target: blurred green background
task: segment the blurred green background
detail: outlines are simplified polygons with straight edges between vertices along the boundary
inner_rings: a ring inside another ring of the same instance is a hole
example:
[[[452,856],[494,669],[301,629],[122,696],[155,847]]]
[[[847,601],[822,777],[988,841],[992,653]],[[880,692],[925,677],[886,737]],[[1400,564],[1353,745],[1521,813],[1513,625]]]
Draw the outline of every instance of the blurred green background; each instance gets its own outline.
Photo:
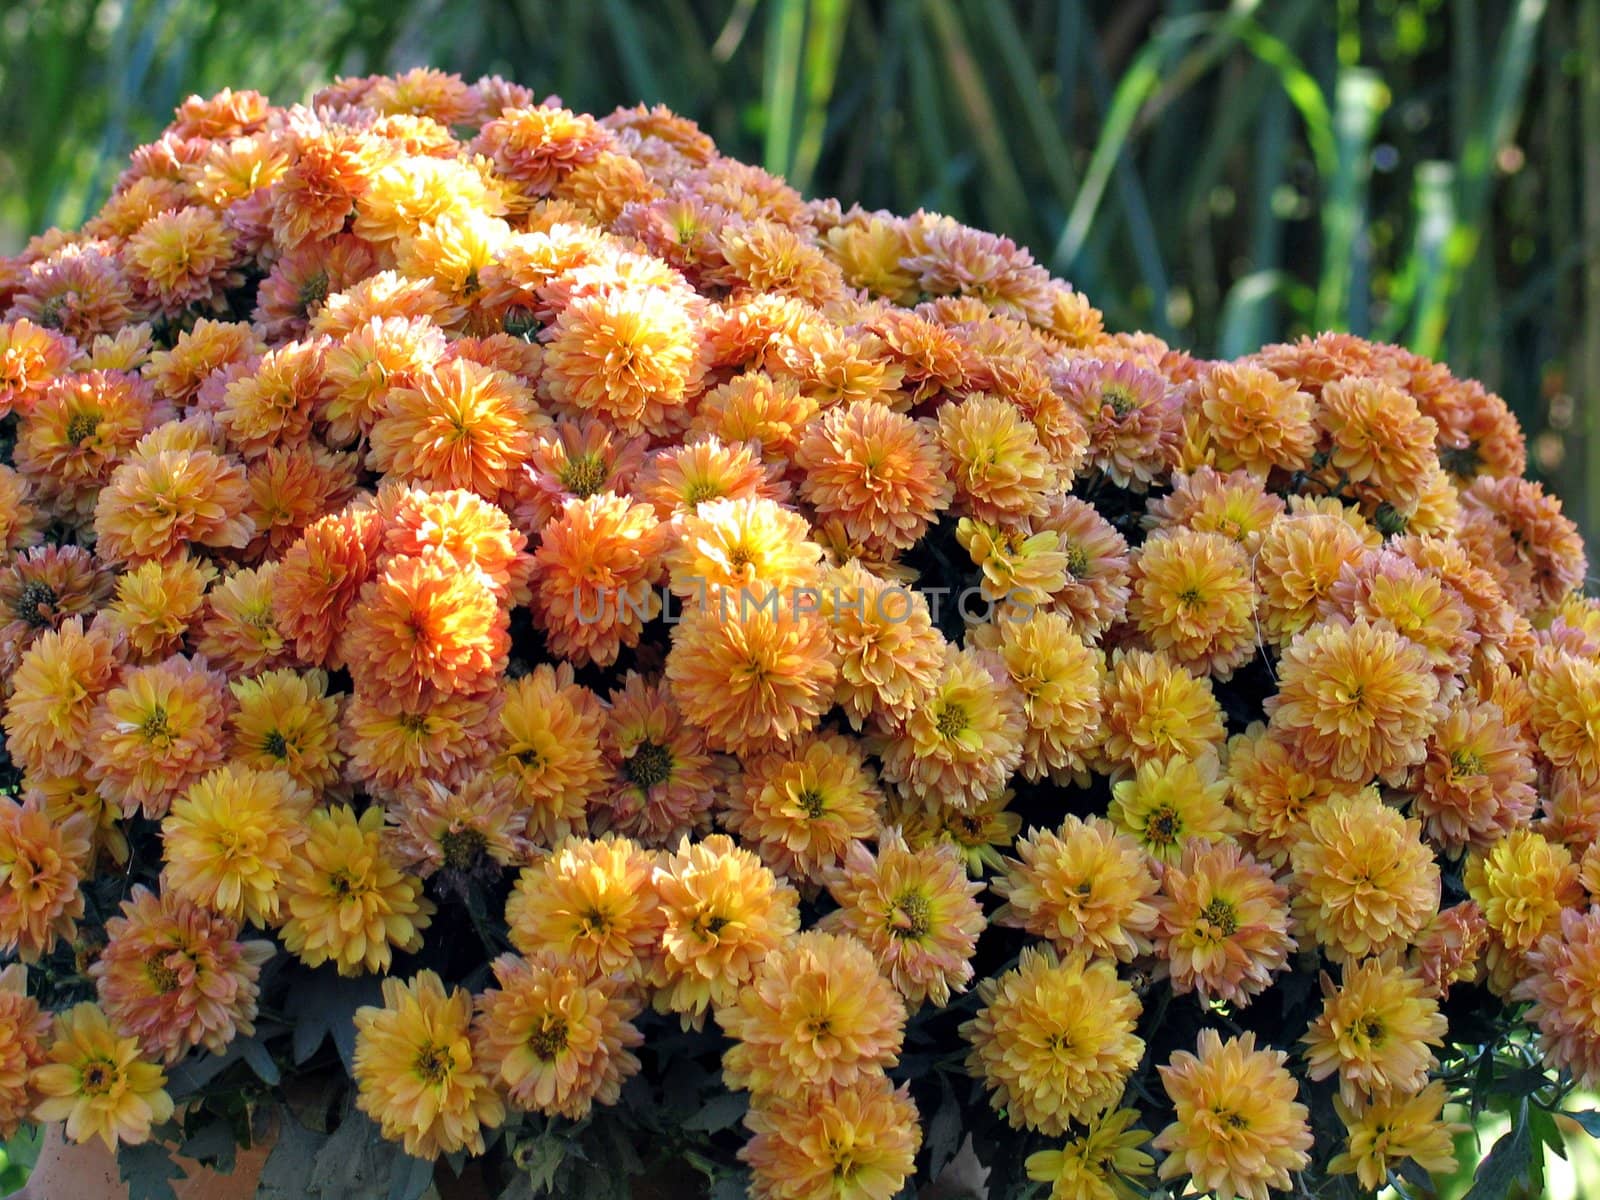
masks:
[[[1586,270],[1600,251],[1600,3],[1584,0],[1260,0],[1224,6],[1176,0],[590,0],[274,0],[10,0],[0,8],[0,251],[52,224],[76,224],[98,205],[129,147],[156,134],[185,94],[248,85],[289,102],[329,78],[429,63],[470,77],[497,71],[588,111],[659,100],[700,121],[726,151],[781,172],[806,192],[904,211],[923,205],[1011,235],[1092,297],[1117,328],[1146,328],[1205,355],[1231,355],[1304,330],[1338,328],[1405,342],[1500,391],[1528,426],[1535,468],[1561,491],[1593,539],[1600,534],[1600,417],[1585,397],[1600,401],[1600,269]]]

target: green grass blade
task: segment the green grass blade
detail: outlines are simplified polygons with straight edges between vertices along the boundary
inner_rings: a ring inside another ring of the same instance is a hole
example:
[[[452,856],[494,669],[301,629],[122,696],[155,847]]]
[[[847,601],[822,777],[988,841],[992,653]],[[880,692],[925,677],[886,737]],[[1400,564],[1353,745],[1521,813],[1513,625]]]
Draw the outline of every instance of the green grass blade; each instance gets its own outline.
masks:
[[[796,133],[796,111],[804,46],[807,0],[774,0],[769,18],[763,74],[764,79],[763,102],[764,120],[763,163],[767,170],[786,176],[793,167]]]
[[[1362,243],[1371,166],[1371,151],[1381,115],[1388,105],[1388,92],[1376,73],[1356,68],[1342,68],[1335,87],[1336,164],[1322,199],[1323,260],[1316,309],[1316,323],[1319,329],[1350,329],[1358,307],[1364,312],[1365,306],[1353,287],[1359,259],[1365,252]]]

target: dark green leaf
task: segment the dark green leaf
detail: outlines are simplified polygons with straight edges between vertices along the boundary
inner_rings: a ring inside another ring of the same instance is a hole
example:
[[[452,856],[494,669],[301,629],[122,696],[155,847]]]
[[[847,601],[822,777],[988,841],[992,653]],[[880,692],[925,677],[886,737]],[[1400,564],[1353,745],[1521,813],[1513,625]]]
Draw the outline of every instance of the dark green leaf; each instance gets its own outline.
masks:
[[[1498,1140],[1476,1171],[1473,1184],[1463,1200],[1505,1200],[1515,1186],[1529,1181],[1542,1152],[1533,1139],[1525,1105],[1518,1113],[1512,1129]]]
[[[240,1054],[263,1083],[269,1086],[276,1086],[281,1080],[280,1070],[271,1055],[256,1037],[251,1037],[239,1043]]]
[[[432,1161],[406,1155],[396,1165],[386,1200],[418,1200],[433,1181],[434,1167]]]
[[[743,1093],[731,1092],[721,1092],[713,1097],[696,1113],[683,1123],[685,1129],[709,1132],[718,1132],[736,1125],[743,1117],[748,1109],[748,1099]]]
[[[329,1139],[303,1126],[285,1111],[280,1121],[278,1139],[267,1158],[258,1187],[256,1200],[303,1200],[310,1195],[310,1185],[317,1153]]]
[[[929,1155],[928,1178],[937,1180],[944,1169],[956,1152],[963,1132],[959,1103],[947,1079],[940,1076],[940,1102],[928,1123],[926,1136]]]
[[[1600,1110],[1565,1111],[1563,1115],[1573,1120],[1592,1136],[1600,1137]]]
[[[224,1174],[230,1174],[234,1167],[238,1145],[234,1132],[228,1121],[219,1118],[206,1124],[184,1140],[180,1147],[180,1153]]]
[[[347,1070],[352,1064],[355,1038],[354,1015],[358,1007],[381,1003],[381,984],[372,975],[346,980],[331,968],[322,968],[311,973],[289,990],[284,1010],[294,1025],[292,1054],[295,1064],[304,1063],[319,1049],[325,1038],[331,1036]]]

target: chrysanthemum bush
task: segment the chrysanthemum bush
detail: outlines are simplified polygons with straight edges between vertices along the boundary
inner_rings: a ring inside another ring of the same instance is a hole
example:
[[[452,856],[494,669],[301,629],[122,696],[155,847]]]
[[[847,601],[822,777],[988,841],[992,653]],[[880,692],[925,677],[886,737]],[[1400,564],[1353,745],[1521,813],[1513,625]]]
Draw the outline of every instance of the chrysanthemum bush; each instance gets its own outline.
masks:
[[[1525,471],[1523,437],[1499,398],[1402,349],[1332,334],[1209,363],[1141,334],[1108,333],[1093,305],[1007,240],[937,217],[848,210],[722,155],[691,122],[659,108],[581,116],[513,84],[419,72],[339,82],[288,109],[249,91],[188,100],[81,232],[49,231],[0,267],[0,393],[12,439],[0,477],[0,675],[15,788],[0,816],[0,1132],[40,1120],[116,1148],[141,1194],[160,1194],[170,1148],[224,1160],[275,1111],[274,1179],[291,1193],[416,1196],[440,1159],[484,1194],[620,1189],[672,1162],[720,1196],[887,1199],[938,1179],[967,1138],[994,1197],[1353,1195],[1450,1171],[1473,1112],[1504,1109],[1513,1129],[1479,1167],[1484,1196],[1538,1182],[1543,1151],[1597,1116],[1561,1117],[1600,1064],[1600,621],[1576,528]]]

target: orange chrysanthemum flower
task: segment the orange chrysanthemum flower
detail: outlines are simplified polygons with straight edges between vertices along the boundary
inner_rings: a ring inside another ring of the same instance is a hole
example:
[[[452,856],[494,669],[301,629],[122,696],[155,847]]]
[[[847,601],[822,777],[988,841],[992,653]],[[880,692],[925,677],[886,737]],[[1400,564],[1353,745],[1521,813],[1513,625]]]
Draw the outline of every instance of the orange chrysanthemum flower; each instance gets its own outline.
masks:
[[[598,839],[566,838],[547,856],[524,868],[507,902],[505,914],[512,946],[531,959],[547,956],[576,965],[590,979],[619,978],[637,982],[645,976],[657,949],[664,923],[653,879],[655,856],[627,838],[606,835]]]
[[[262,926],[279,914],[279,885],[306,836],[305,821],[315,803],[313,796],[284,771],[258,770],[229,764],[198,780],[173,804],[162,825],[164,861],[163,890],[235,920]]]
[[[1256,1048],[1254,1032],[1224,1042],[1215,1029],[1201,1030],[1196,1053],[1177,1051],[1168,1064],[1157,1067],[1165,1090],[1175,1107],[1175,1120],[1155,1139],[1154,1146],[1169,1153],[1158,1171],[1162,1181],[1189,1175],[1193,1189],[1251,1200],[1268,1200],[1269,1189],[1287,1191],[1292,1187],[1291,1174],[1308,1167],[1313,1140],[1306,1106],[1298,1102],[1295,1079],[1285,1067],[1286,1053]]]
[[[232,705],[225,678],[202,661],[175,655],[157,663],[129,669],[99,701],[87,736],[88,774],[108,801],[120,806],[125,816],[141,809],[147,817],[159,819],[183,789],[225,760],[230,745],[225,725]]]
[[[960,1031],[973,1047],[966,1061],[968,1071],[991,1088],[990,1104],[1016,1128],[1029,1128],[1055,1137],[1066,1133],[1070,1122],[1089,1120],[1116,1102],[1143,1053],[1145,1043],[1134,1032],[1141,1006],[1130,985],[1118,977],[1113,962],[1076,955],[1059,961],[1052,949],[1025,946],[1018,967],[978,984],[978,996],[985,1006]]]
[[[866,1075],[849,1085],[786,1099],[760,1099],[744,1120],[753,1135],[738,1154],[752,1168],[751,1193],[754,1200],[833,1200],[845,1194],[856,1200],[893,1200],[913,1173],[922,1134],[917,1111],[905,1084],[897,1088],[883,1075]]]
[[[476,1024],[480,1058],[516,1108],[581,1120],[595,1103],[616,1104],[624,1081],[639,1071],[640,1061],[632,1052],[644,1039],[631,1022],[640,1007],[637,998],[613,978],[589,976],[570,962],[547,953],[524,959],[507,954],[492,963],[497,987],[488,989],[478,998]]]
[[[1251,577],[1251,564],[1242,547],[1221,534],[1182,529],[1157,535],[1145,542],[1135,559],[1133,589],[1127,614],[1156,649],[1169,651],[1178,662],[1196,672],[1225,680],[1255,652],[1258,637],[1254,621],[1256,590]]]
[[[1347,521],[1329,513],[1307,512],[1283,516],[1266,529],[1253,565],[1260,593],[1258,612],[1262,635],[1269,643],[1282,644],[1313,623],[1345,566],[1361,559],[1369,549],[1365,540]]]
[[[1296,471],[1309,465],[1316,442],[1312,398],[1291,380],[1285,380],[1262,368],[1245,363],[1216,363],[1199,381],[1199,410],[1208,422],[1208,436],[1216,447],[1216,466],[1222,470],[1243,469],[1264,482],[1273,469]]]
[[[424,970],[407,982],[392,977],[382,980],[383,1006],[363,1006],[354,1013],[356,1032],[352,1071],[357,1085],[357,1106],[379,1123],[385,1137],[402,1142],[407,1153],[426,1160],[460,1151],[481,1155],[484,1148],[483,1129],[498,1127],[506,1113],[471,1027],[473,1005],[471,994],[462,988],[447,989],[435,972]]]
[[[1600,911],[1592,907],[1586,912],[1573,908],[1562,909],[1557,927],[1543,935],[1522,963],[1522,977],[1511,993],[1512,999],[1533,1001],[1528,1019],[1539,1028],[1542,1058],[1555,1069],[1571,1069],[1581,1086],[1590,1087],[1600,1078],[1600,1024],[1595,1001],[1600,972]]]
[[[1221,748],[1225,737],[1220,706],[1208,679],[1198,678],[1164,653],[1139,650],[1117,650],[1112,653],[1110,669],[1101,691],[1103,731],[1099,754],[1104,763],[1135,767],[1142,763],[1173,758],[1198,759]]]
[[[571,666],[564,663],[557,667],[542,663],[528,675],[508,683],[499,713],[500,734],[493,757],[494,774],[509,783],[515,804],[527,822],[529,836],[537,843],[550,845],[587,828],[589,810],[602,796],[610,775],[604,752],[606,715],[598,696],[575,683]]]
[[[1359,616],[1351,624],[1329,623],[1308,629],[1291,640],[1279,662],[1279,692],[1265,702],[1271,735],[1291,745],[1307,766],[1323,769],[1340,779],[1362,786],[1375,775],[1396,786],[1403,783],[1410,768],[1427,758],[1427,740],[1444,713],[1437,676],[1431,670],[1424,650],[1385,622],[1373,623]]]
[[[1197,759],[1176,757],[1139,763],[1132,777],[1112,784],[1113,798],[1106,815],[1117,828],[1137,841],[1153,859],[1166,863],[1177,863],[1191,843],[1216,843],[1226,839],[1236,826],[1236,819],[1225,804],[1227,781],[1219,777],[1219,763],[1212,753]]]
[[[153,387],[136,377],[118,371],[95,371],[62,377],[47,386],[20,425],[13,458],[20,472],[39,492],[40,497],[64,509],[79,524],[92,519],[98,493],[144,435],[175,415],[170,405],[158,399]]]
[[[1412,774],[1416,814],[1423,818],[1426,834],[1447,853],[1455,856],[1467,847],[1486,848],[1514,829],[1526,825],[1533,814],[1536,798],[1534,787],[1535,773],[1527,743],[1506,720],[1500,706],[1481,700],[1470,690],[1457,700],[1429,740],[1426,760]]]
[[[0,323],[0,413],[28,412],[52,380],[67,373],[77,348],[71,339],[38,325],[24,317]]]
[[[1469,854],[1463,878],[1469,897],[1478,904],[1490,932],[1487,960],[1490,984],[1500,995],[1507,995],[1524,972],[1523,958],[1538,946],[1543,936],[1559,931],[1563,910],[1582,907],[1584,895],[1577,864],[1566,847],[1528,829],[1517,829],[1489,848]]]
[[[1439,428],[1432,419],[1421,414],[1411,394],[1371,376],[1354,376],[1326,384],[1320,391],[1317,420],[1332,442],[1326,470],[1331,477],[1369,485],[1393,504],[1402,506],[1416,499],[1421,482],[1439,465],[1435,448]]]
[[[170,893],[159,897],[141,884],[122,905],[121,914],[106,921],[107,944],[88,972],[96,983],[101,1006],[119,1035],[138,1037],[142,1052],[155,1061],[174,1064],[196,1045],[220,1055],[235,1038],[254,1034],[260,967],[276,952],[270,941],[238,941],[239,925]]]
[[[817,928],[850,934],[869,948],[882,971],[913,1010],[928,1001],[940,1006],[948,1004],[953,992],[965,990],[974,973],[970,962],[985,921],[977,897],[982,885],[968,880],[962,856],[952,842],[936,841],[912,850],[897,827],[880,834],[876,855],[857,842],[846,852],[842,864],[827,873],[828,891],[840,907],[823,918]]]
[[[167,424],[142,437],[126,460],[116,467],[96,501],[94,522],[97,552],[108,561],[164,560],[181,555],[189,544],[217,549],[246,547],[255,531],[247,512],[250,496],[243,466],[217,452],[200,427],[187,428],[185,424]]]
[[[1334,962],[1348,963],[1408,946],[1439,909],[1440,869],[1422,839],[1420,820],[1406,818],[1380,800],[1373,788],[1351,796],[1339,796],[1310,810],[1303,833],[1290,852],[1296,888],[1292,907],[1297,920]]]
[[[1335,1107],[1347,1131],[1346,1149],[1329,1161],[1329,1170],[1335,1174],[1355,1174],[1362,1187],[1377,1191],[1408,1160],[1435,1177],[1447,1177],[1456,1171],[1455,1135],[1469,1131],[1469,1125],[1441,1120],[1441,1113],[1450,1096],[1443,1081],[1435,1080],[1413,1095],[1400,1095],[1354,1107],[1335,1097]]]
[[[1023,519],[1044,513],[1048,495],[1058,486],[1057,471],[1031,423],[1017,407],[1001,397],[978,392],[958,404],[948,404],[938,410],[940,444],[950,464],[949,470],[959,508],[983,520]]]
[[[1278,868],[1286,865],[1293,844],[1300,839],[1310,812],[1336,795],[1352,796],[1360,789],[1305,766],[1291,747],[1268,736],[1265,724],[1254,721],[1244,733],[1229,739],[1227,761],[1230,806],[1241,816],[1239,836],[1254,855]]]
[[[438,488],[465,488],[492,500],[510,483],[514,471],[530,456],[536,432],[549,421],[537,408],[529,391],[515,376],[461,357],[440,363],[418,377],[416,386],[390,389],[386,409],[372,425],[368,465],[391,476]]]
[[[748,984],[760,962],[798,929],[798,897],[793,888],[782,882],[754,855],[723,835],[714,834],[696,843],[685,838],[674,855],[664,856],[651,875],[662,913],[661,954],[655,963],[651,981],[657,987],[652,1000],[657,1011],[678,1013],[685,1028],[698,1027],[711,1006],[724,1007]]]
[[[1286,889],[1273,879],[1271,872],[1230,840],[1216,843],[1190,842],[1181,861],[1163,870],[1160,897],[1155,901],[1160,917],[1156,932],[1157,952],[1168,964],[1175,993],[1197,992],[1204,1001],[1222,1000],[1241,1008],[1271,985],[1273,975],[1284,969],[1295,941],[1289,932],[1289,904]]]
[[[536,623],[544,630],[552,652],[579,665],[614,663],[623,646],[637,645],[645,623],[659,614],[662,599],[652,588],[661,575],[667,535],[650,506],[607,492],[568,502],[557,517],[544,527],[535,558],[537,569],[531,605]]]
[[[46,1061],[51,1019],[27,993],[27,967],[14,962],[0,971],[0,1135],[14,1136],[22,1122],[30,1118],[38,1097],[32,1083],[33,1072]]]
[[[213,305],[225,289],[236,286],[244,280],[237,268],[238,254],[235,235],[225,224],[221,217],[207,208],[197,207],[158,213],[145,222],[129,237],[124,252],[124,261],[131,280],[138,289],[160,308],[173,314],[193,304]]]
[[[61,820],[54,819],[38,794],[31,794],[19,803],[13,799],[0,800],[0,950],[31,964],[52,951],[60,938],[72,938],[85,909],[82,886],[92,869],[94,824],[88,815],[79,811]]]
[[[840,661],[835,696],[856,730],[875,714],[884,721],[908,719],[924,693],[932,689],[943,668],[945,640],[934,626],[926,598],[919,592],[893,583],[868,569],[856,558],[831,570],[821,584],[821,609]]]
[[[85,631],[81,616],[65,620],[58,631],[45,631],[24,653],[10,681],[11,691],[3,718],[7,751],[14,762],[28,773],[65,775],[87,768],[92,751],[90,738],[93,718],[103,693],[111,686],[120,663],[120,651],[102,627]]]
[[[1307,1071],[1310,1078],[1317,1081],[1338,1073],[1341,1100],[1351,1108],[1365,1100],[1388,1100],[1420,1091],[1438,1062],[1428,1046],[1442,1046],[1448,1023],[1420,977],[1404,966],[1371,959],[1347,966],[1337,987],[1325,972],[1322,976],[1323,1008],[1302,1039],[1306,1047]]]
[[[117,637],[124,639],[134,661],[145,661],[166,656],[179,649],[185,635],[201,609],[206,588],[216,576],[216,569],[210,564],[186,556],[167,563],[148,561],[118,578],[115,598],[99,617]]]
[[[906,1016],[905,1005],[881,973],[870,949],[855,939],[813,930],[799,935],[773,949],[758,966],[751,981],[715,1012],[719,1026],[735,1043],[723,1054],[723,1078],[727,1087],[748,1089],[765,1099],[791,1098],[833,1087],[846,1086],[898,1063]]]
[[[311,523],[283,556],[272,582],[272,608],[276,626],[301,662],[307,665],[335,667],[342,664],[334,652],[347,623],[349,611],[377,567],[385,531],[382,516],[372,508],[355,505]]]
[[[249,673],[282,665],[288,656],[273,601],[274,586],[279,564],[271,561],[255,568],[238,569],[214,584],[206,595],[206,608],[192,634],[194,649],[219,669],[232,674]]]

